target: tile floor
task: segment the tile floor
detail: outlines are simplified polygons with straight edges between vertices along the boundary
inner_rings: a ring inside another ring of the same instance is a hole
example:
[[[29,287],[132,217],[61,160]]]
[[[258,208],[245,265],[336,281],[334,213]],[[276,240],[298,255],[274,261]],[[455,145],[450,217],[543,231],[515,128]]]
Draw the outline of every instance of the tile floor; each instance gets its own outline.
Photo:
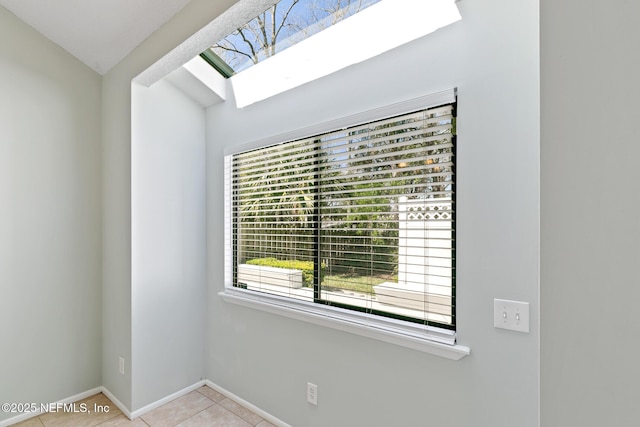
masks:
[[[254,413],[207,386],[204,386],[177,399],[151,411],[136,419],[130,420],[102,393],[87,398],[77,402],[76,407],[82,408],[81,404],[86,403],[87,412],[49,412],[19,423],[14,426],[27,427],[89,427],[93,426],[108,427],[130,426],[135,427],[171,427],[175,426],[186,427],[210,426],[229,427],[276,427]],[[109,412],[95,412],[93,408],[109,408]]]

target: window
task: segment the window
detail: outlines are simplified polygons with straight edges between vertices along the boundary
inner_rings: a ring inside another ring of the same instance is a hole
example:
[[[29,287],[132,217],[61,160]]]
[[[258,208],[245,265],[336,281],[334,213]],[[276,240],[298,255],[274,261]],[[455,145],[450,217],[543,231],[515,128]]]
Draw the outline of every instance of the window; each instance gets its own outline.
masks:
[[[225,77],[230,77],[302,41],[323,30],[332,26],[380,1],[376,0],[281,0],[248,22],[220,40],[201,54],[206,61]]]
[[[231,7],[229,13],[212,34],[212,40],[218,41],[201,53],[201,57],[221,75],[228,78],[237,106],[241,108],[362,62],[461,20],[461,16],[454,0],[282,0],[276,3],[255,0],[251,13]],[[220,31],[230,22],[243,23],[230,33]],[[241,16],[254,18],[245,22],[237,21]]]
[[[314,132],[312,136],[276,143],[271,139],[253,144],[250,148],[226,156],[227,256],[227,285],[223,297],[234,295],[255,300],[318,317],[336,318],[379,329],[392,329],[406,335],[455,345],[455,180],[456,108],[455,96],[452,90],[447,102],[373,121],[357,121],[364,116],[341,119],[358,125],[344,126],[336,122],[319,126],[335,130]],[[394,106],[390,111],[406,108]]]

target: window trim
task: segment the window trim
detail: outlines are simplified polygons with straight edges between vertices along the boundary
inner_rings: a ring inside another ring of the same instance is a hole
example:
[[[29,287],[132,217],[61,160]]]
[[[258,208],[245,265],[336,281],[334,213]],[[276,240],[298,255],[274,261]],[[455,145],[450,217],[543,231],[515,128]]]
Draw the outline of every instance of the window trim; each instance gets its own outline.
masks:
[[[258,293],[239,288],[233,286],[233,249],[232,245],[231,178],[226,171],[230,166],[231,156],[237,153],[271,145],[284,141],[302,138],[340,128],[407,113],[412,111],[434,107],[456,101],[456,89],[451,89],[381,107],[348,116],[265,138],[225,149],[225,277],[224,290],[218,294],[227,302],[359,335],[394,344],[454,360],[459,360],[470,353],[470,348],[456,344],[456,332],[447,329],[401,321],[391,318],[319,304],[291,299],[263,293]]]
[[[409,327],[408,322],[398,321],[394,319],[325,305],[284,298],[262,293],[257,293],[239,288],[225,287],[225,290],[218,294],[225,302],[263,311],[285,317],[358,335],[416,350],[452,360],[458,360],[470,354],[471,348],[457,344],[452,344],[455,340],[455,332],[441,328],[429,327]]]

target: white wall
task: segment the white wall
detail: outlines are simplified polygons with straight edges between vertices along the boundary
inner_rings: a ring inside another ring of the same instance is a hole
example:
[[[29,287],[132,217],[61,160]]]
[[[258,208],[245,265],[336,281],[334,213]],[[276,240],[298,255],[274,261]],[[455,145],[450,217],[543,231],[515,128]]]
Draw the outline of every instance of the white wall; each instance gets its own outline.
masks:
[[[207,377],[290,424],[310,426],[397,425],[486,426],[538,426],[538,360],[539,102],[538,0],[465,0],[458,2],[463,21],[380,56],[243,109],[236,109],[232,100],[207,109],[209,321]],[[455,362],[380,342],[225,303],[216,294],[223,289],[223,151],[230,147],[346,115],[450,88],[459,88],[458,123],[457,305],[459,342],[472,348],[471,356]],[[530,301],[532,312],[531,334],[522,334],[493,328],[493,297]],[[307,380],[318,385],[318,407],[307,405],[305,391]]]
[[[536,218],[537,136],[537,1],[460,0],[463,22],[397,51],[339,73],[347,84],[332,76],[236,113],[229,105],[209,111],[208,169],[209,310],[207,373],[211,379],[291,423],[306,425],[346,425],[361,414],[370,425],[393,424],[486,425],[536,425],[538,335],[541,341],[542,425],[633,425],[639,375],[635,359],[639,334],[635,303],[640,299],[634,267],[640,254],[637,238],[638,149],[633,100],[638,98],[637,2],[621,0],[611,2],[541,1],[542,136],[541,333],[537,330]],[[222,286],[221,170],[216,167],[226,146],[328,118],[451,86],[460,87],[459,210],[459,333],[461,342],[472,347],[472,356],[455,362],[220,303],[216,293]],[[131,79],[235,2],[195,0],[105,76],[102,86],[102,153],[100,147],[100,78],[0,7],[0,304],[2,332],[0,401],[52,401],[99,385],[102,362],[102,383],[131,408]],[[534,315],[531,335],[520,335],[491,328],[491,298],[506,297],[531,301]],[[303,384],[308,380],[319,383],[319,408],[306,407]],[[421,53],[434,51],[451,62],[435,67],[420,63]],[[100,217],[103,226],[102,307],[100,293]],[[224,125],[224,117],[244,120],[239,132]],[[126,376],[117,374],[117,355],[127,358]],[[489,121],[498,109],[506,114],[497,126]],[[596,229],[603,216],[618,228]],[[349,101],[336,103],[337,92]],[[612,202],[601,211],[603,197]],[[402,63],[414,68],[400,73]]]
[[[205,113],[201,107],[167,82],[161,81],[148,88],[133,84],[132,90],[132,381],[132,410],[136,410],[195,383],[204,377],[204,346],[206,311],[206,226],[205,203]]]
[[[0,330],[2,334],[0,348],[0,402],[53,402],[101,385],[101,235],[100,76],[26,25],[0,6]],[[0,413],[0,421],[16,414]]]
[[[537,0],[514,2],[503,0],[458,1],[464,21],[388,54],[237,112],[230,103],[209,111],[207,169],[209,305],[206,370],[209,378],[294,425],[424,424],[426,417],[439,425],[511,425],[536,425],[537,412],[537,311],[538,41]],[[460,88],[458,293],[460,342],[472,347],[472,356],[456,362],[222,303],[216,294],[222,287],[222,236],[221,167],[223,147],[415,96],[454,86]],[[151,397],[141,388],[140,401],[132,397],[132,319],[141,307],[132,305],[132,282],[131,79],[218,15],[235,1],[194,0],[105,76],[102,82],[102,153],[100,149],[100,78],[0,8],[0,37],[0,70],[0,285],[5,296],[0,303],[0,324],[13,326],[3,340],[13,347],[2,356],[0,400],[52,401],[99,385],[102,362],[102,383],[131,409]],[[532,333],[525,336],[491,328],[491,301],[495,296],[532,302]],[[319,384],[319,407],[308,407],[304,398],[304,384],[308,379]],[[569,15],[567,6],[555,6],[563,11],[548,29],[550,37],[567,36],[563,20]],[[448,63],[436,66],[425,63],[424,57],[449,58]],[[128,361],[124,377],[117,372],[119,354]],[[498,126],[489,121],[496,110],[504,114]],[[102,306],[100,302],[101,239],[102,243]],[[102,346],[100,342],[100,310],[102,314]]]
[[[541,5],[541,385],[541,417],[543,426],[638,426],[640,323],[638,318],[640,295],[638,264],[640,257],[640,167],[640,130],[638,123],[640,88],[640,60],[638,19],[640,3],[622,0],[594,2],[542,0]]]
[[[132,111],[131,84],[132,79],[215,18],[236,0],[222,0],[214,2],[207,0],[192,0],[167,23],[151,35],[121,62],[103,77],[102,85],[103,199],[103,332],[102,375],[103,385],[129,408],[133,408],[131,366],[132,344],[132,312],[137,311],[132,305],[132,287],[131,186],[131,115]],[[118,373],[118,356],[125,357],[125,376]]]

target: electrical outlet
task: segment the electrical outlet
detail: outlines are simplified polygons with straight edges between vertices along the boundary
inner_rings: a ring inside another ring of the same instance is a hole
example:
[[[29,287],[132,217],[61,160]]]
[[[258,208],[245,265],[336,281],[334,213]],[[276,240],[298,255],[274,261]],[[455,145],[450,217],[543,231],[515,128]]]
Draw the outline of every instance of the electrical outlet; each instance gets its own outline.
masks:
[[[123,357],[121,355],[119,358],[119,373],[122,375],[126,374],[125,373],[125,361]]]
[[[494,327],[529,333],[529,302],[524,302],[512,301],[508,300],[494,299]]]
[[[307,401],[312,404],[317,406],[317,385],[316,385],[309,382],[307,384]]]

